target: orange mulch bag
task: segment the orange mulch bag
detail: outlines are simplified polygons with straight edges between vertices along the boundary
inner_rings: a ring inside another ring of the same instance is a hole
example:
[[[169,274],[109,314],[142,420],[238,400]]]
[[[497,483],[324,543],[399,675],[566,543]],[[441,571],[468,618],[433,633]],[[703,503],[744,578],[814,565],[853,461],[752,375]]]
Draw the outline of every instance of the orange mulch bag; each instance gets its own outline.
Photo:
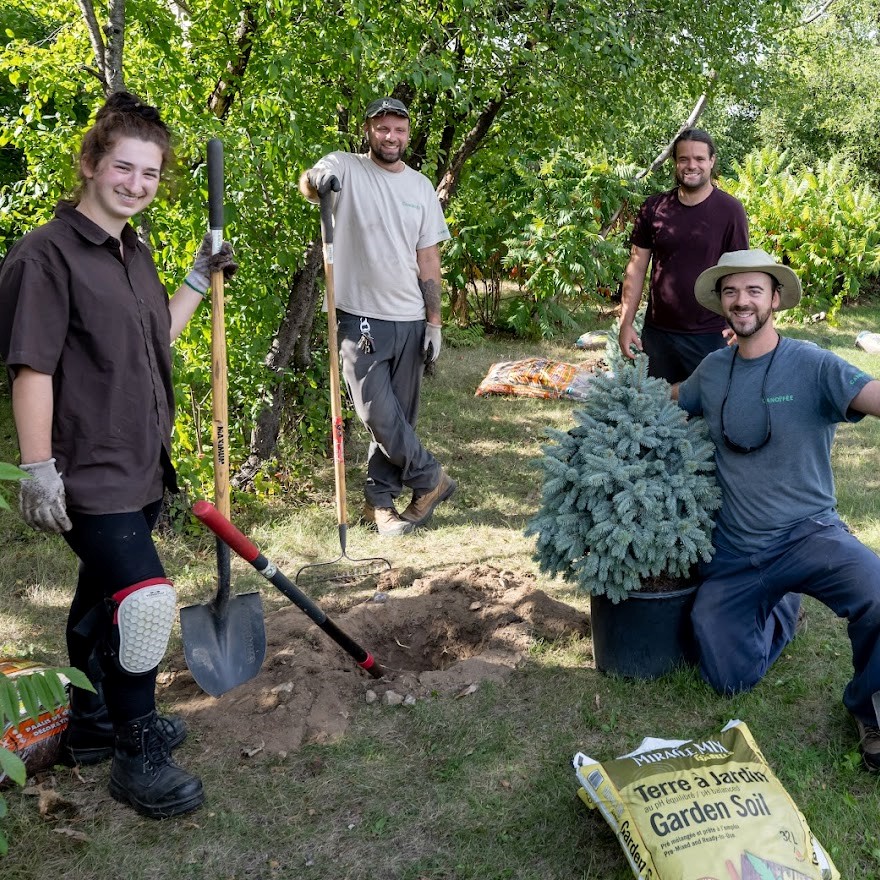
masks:
[[[42,711],[36,721],[28,718],[23,705],[19,707],[20,711],[19,718],[13,723],[7,719],[2,731],[0,746],[16,754],[25,764],[28,775],[32,775],[53,765],[58,758],[61,736],[68,724],[69,704]],[[33,661],[0,659],[0,672],[12,679],[46,671],[47,667]],[[7,782],[7,777],[0,770],[0,786]]]
[[[502,395],[550,399],[562,398],[583,399],[589,394],[589,384],[596,367],[588,364],[580,365],[560,362],[541,357],[536,357],[517,361],[499,362],[492,365],[487,375],[476,389],[475,396]]]
[[[616,835],[636,880],[840,880],[840,875],[795,804],[768,765],[745,723],[731,720],[716,738],[699,741],[647,739],[633,752],[602,764],[581,753],[573,758],[577,778],[582,787],[578,793],[587,806],[598,809]]]

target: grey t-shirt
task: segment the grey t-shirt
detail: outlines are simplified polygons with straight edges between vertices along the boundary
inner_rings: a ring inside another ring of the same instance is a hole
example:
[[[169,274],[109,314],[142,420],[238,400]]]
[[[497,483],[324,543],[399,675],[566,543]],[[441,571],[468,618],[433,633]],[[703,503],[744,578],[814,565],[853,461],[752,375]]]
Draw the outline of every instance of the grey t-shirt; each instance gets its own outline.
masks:
[[[752,360],[737,356],[731,373],[735,347],[717,351],[707,356],[679,390],[679,404],[692,415],[703,415],[716,446],[717,477],[723,493],[723,505],[718,515],[713,540],[715,545],[741,555],[763,551],[804,519],[825,516],[835,511],[836,501],[830,455],[837,423],[859,421],[864,415],[848,408],[851,401],[872,378],[837,356],[813,344],[781,337],[777,351]],[[758,446],[766,435],[767,410],[770,414],[771,439],[764,447],[748,454],[736,453],[725,446],[721,429],[721,411],[730,375],[730,387],[724,412],[724,428],[729,439],[743,447]],[[765,406],[761,400],[761,387],[766,371]]]
[[[450,236],[436,192],[426,176],[406,166],[401,172],[390,172],[380,167],[365,154],[334,152],[320,159],[315,168],[332,170],[342,185],[336,197],[334,212],[334,273],[336,306],[342,310],[360,316],[396,321],[424,320],[425,311],[419,280],[416,251],[437,244]]]

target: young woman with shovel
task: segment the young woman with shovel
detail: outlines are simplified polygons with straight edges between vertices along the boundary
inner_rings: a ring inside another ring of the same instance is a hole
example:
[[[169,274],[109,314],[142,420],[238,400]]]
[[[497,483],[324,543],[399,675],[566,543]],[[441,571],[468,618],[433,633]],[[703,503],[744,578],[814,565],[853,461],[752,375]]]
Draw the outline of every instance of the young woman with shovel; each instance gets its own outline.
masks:
[[[194,810],[205,800],[201,781],[175,764],[169,752],[187,735],[182,719],[158,716],[155,701],[156,675],[176,613],[176,596],[151,538],[165,489],[177,490],[170,449],[174,402],[170,346],[203,300],[212,270],[231,275],[236,268],[228,243],[212,256],[211,235],[205,237],[190,274],[169,301],[148,249],[129,221],[152,203],[171,154],[169,133],[157,110],[123,91],[109,97],[84,137],[79,157],[80,188],[72,200],[58,203],[54,218],[13,245],[0,270],[0,353],[9,371],[22,466],[31,476],[20,484],[20,511],[33,528],[60,533],[79,559],[79,575],[66,630],[70,664],[87,672],[98,690],[97,695],[73,688],[65,752],[69,761],[92,764],[112,756],[110,794],[147,817],[162,818]]]

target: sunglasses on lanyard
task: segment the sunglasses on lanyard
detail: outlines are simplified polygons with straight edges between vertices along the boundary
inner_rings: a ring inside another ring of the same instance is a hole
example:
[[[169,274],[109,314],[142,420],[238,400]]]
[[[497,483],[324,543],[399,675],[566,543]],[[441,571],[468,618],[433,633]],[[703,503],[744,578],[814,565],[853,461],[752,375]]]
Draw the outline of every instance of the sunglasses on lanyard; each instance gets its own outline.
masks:
[[[730,391],[734,367],[738,352],[738,346],[734,351],[728,378],[727,386],[721,407],[721,434],[726,447],[733,452],[741,454],[749,454],[763,448],[771,440],[772,430],[770,408],[765,395],[767,377],[779,347],[779,340],[777,336],[777,343],[774,349],[764,374],[761,387],[761,400],[765,408],[766,424],[764,439],[758,444],[753,446],[743,446],[730,439],[725,429],[724,416],[725,409]]]

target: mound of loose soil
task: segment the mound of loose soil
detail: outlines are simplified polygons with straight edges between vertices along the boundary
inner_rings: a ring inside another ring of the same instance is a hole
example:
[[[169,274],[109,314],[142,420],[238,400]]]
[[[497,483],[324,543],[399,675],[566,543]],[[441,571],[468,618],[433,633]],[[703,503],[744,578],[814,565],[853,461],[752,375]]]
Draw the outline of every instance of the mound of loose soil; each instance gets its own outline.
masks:
[[[377,680],[358,668],[354,660],[292,604],[266,617],[267,653],[260,675],[217,699],[204,694],[194,682],[181,657],[172,659],[171,670],[160,677],[162,703],[186,717],[214,749],[231,748],[244,752],[288,753],[307,742],[328,742],[344,734],[354,707],[360,702],[382,699],[389,703],[418,699],[432,693],[461,693],[487,680],[503,682],[535,641],[589,635],[589,617],[535,588],[532,577],[475,565],[419,578],[411,571],[391,571],[380,579],[374,596],[337,614],[330,599],[321,605],[338,627],[377,658],[387,675]]]

